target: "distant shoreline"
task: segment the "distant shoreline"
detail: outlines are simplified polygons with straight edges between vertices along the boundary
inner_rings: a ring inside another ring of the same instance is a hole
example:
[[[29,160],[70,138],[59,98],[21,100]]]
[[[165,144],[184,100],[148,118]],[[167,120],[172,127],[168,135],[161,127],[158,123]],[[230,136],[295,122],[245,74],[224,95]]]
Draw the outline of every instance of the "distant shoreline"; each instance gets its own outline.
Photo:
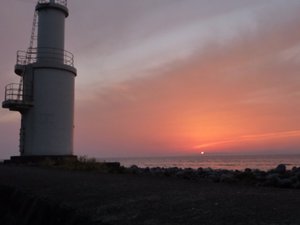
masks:
[[[116,161],[120,162],[122,166],[129,167],[135,165],[142,168],[151,167],[166,167],[191,168],[196,169],[200,167],[204,168],[236,170],[243,170],[247,168],[263,170],[266,171],[274,168],[280,164],[284,164],[290,169],[295,166],[297,167],[300,166],[300,154],[293,154],[259,155],[211,155],[205,154],[203,155],[191,156],[151,157],[137,157],[103,158],[95,158],[99,162],[105,162]]]

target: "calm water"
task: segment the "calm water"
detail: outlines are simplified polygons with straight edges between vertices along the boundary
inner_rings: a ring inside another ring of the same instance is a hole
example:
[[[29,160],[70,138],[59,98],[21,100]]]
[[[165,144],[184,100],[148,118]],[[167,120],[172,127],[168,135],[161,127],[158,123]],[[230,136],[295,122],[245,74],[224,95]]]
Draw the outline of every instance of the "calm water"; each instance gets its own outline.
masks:
[[[200,168],[198,167],[217,169],[243,170],[247,168],[264,170],[268,170],[274,168],[279,164],[285,164],[289,169],[295,166],[300,168],[300,154],[298,155],[249,155],[245,156],[237,155],[203,155],[199,156],[179,157],[167,157],[145,158],[123,158],[105,159],[105,161],[116,161],[120,162],[124,166],[129,167],[133,165],[136,165],[140,167],[168,167],[191,168]],[[104,161],[103,159],[98,161]]]

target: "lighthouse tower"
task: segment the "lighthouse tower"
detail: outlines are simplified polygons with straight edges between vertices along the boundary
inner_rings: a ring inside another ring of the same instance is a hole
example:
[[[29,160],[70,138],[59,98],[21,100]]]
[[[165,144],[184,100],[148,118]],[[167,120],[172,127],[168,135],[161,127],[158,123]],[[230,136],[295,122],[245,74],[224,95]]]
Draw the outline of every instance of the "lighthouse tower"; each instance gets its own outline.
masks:
[[[5,98],[2,104],[2,108],[7,108],[12,111],[18,111],[21,115],[21,122],[19,146],[20,156],[11,158],[15,160],[19,160],[50,157],[55,158],[74,158],[73,153],[74,106],[74,80],[77,72],[73,64],[73,55],[64,49],[65,19],[68,15],[67,0],[39,0],[36,6],[30,45],[27,51],[18,51],[15,72],[20,78],[20,83],[7,84],[5,91]]]

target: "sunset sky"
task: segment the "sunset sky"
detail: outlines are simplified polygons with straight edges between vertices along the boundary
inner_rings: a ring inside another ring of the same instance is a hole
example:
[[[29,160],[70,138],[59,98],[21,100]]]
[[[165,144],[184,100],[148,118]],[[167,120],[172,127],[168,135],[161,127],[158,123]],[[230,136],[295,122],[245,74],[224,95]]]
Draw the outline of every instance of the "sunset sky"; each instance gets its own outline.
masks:
[[[76,78],[75,139],[75,154],[93,157],[159,156],[199,154],[203,151],[209,153],[300,153],[300,0],[105,0],[68,0],[70,14],[66,23],[66,49],[75,55],[75,67],[79,70]],[[0,15],[1,40],[0,69],[0,89],[4,95],[5,84],[18,81],[19,77],[13,73],[17,50],[28,48],[35,0],[1,0]],[[18,155],[18,137],[20,122],[20,114],[0,108],[0,158],[6,158],[11,155]]]

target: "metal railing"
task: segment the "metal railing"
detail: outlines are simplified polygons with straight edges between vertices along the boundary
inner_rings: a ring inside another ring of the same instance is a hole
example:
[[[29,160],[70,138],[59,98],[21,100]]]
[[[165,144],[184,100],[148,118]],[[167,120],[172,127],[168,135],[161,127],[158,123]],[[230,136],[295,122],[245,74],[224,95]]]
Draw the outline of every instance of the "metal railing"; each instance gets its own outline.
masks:
[[[26,95],[24,92],[22,83],[12,83],[7,85],[6,84],[5,91],[5,101],[10,101],[21,102],[25,102],[23,101],[31,99],[31,95]]]
[[[42,61],[45,62],[63,63],[63,64],[71,66],[74,66],[74,58],[73,54],[67,51],[59,49],[51,48],[30,48],[26,51],[17,51],[17,62],[15,62],[19,65],[25,65]]]
[[[46,4],[53,3],[62,5],[66,7],[67,7],[67,0],[38,0],[38,3],[41,4]]]

